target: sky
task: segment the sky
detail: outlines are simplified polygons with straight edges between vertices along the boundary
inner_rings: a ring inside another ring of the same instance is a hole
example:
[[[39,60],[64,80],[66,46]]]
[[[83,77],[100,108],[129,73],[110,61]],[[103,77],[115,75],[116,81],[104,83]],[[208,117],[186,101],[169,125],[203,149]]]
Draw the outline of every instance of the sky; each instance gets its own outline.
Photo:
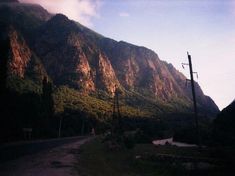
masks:
[[[179,71],[188,76],[189,70],[181,67],[182,62],[187,62],[187,51],[191,54],[194,72],[198,72],[199,78],[196,80],[200,85],[204,93],[210,96],[221,109],[231,103],[235,98],[235,0],[19,0],[23,2],[38,3],[52,13],[62,13],[99,33],[107,37],[109,37],[118,41],[122,40],[137,45],[146,47],[153,50],[158,54],[159,58],[173,64]]]

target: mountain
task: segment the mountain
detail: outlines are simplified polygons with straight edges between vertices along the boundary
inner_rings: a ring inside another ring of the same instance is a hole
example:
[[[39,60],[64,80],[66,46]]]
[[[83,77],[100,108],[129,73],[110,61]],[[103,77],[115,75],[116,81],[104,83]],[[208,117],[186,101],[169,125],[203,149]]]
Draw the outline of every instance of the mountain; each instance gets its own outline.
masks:
[[[219,113],[214,121],[214,132],[215,140],[218,144],[228,146],[234,146],[235,144],[235,101],[234,101],[226,107]]]
[[[122,41],[116,41],[105,37],[68,18],[61,14],[53,15],[49,13],[39,5],[18,3],[16,2],[8,3],[0,3],[0,32],[1,48],[8,46],[9,51],[6,58],[1,57],[2,61],[7,59],[8,79],[15,78],[30,82],[30,89],[34,86],[41,88],[43,77],[47,77],[53,83],[57,90],[65,89],[72,94],[79,94],[93,98],[100,102],[101,101],[111,103],[110,99],[114,94],[116,87],[123,91],[122,96],[124,100],[121,100],[124,106],[135,109],[134,114],[140,109],[146,113],[151,111],[150,116],[154,116],[160,112],[188,112],[192,111],[192,99],[190,87],[185,86],[186,77],[167,62],[160,60],[157,54],[153,51],[147,48],[138,46]],[[211,98],[205,95],[202,91],[199,85],[195,82],[197,99],[200,113],[214,114],[218,112],[218,108]],[[74,104],[70,98],[70,102],[66,104]],[[13,84],[15,81],[8,81]],[[62,101],[65,107],[66,102]],[[91,106],[94,109],[98,107]],[[59,106],[57,102],[54,103]]]
[[[19,3],[19,1],[17,0],[1,0],[1,3]]]

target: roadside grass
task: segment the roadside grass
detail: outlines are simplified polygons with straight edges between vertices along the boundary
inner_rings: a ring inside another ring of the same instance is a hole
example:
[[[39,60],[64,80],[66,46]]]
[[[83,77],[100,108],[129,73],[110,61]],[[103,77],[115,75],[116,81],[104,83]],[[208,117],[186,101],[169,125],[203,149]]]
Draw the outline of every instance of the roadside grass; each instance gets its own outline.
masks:
[[[108,151],[106,147],[101,141],[100,139],[95,139],[87,143],[82,146],[81,145],[80,151],[79,160],[77,168],[79,172],[82,176],[106,176],[104,175],[110,176],[131,175],[128,173],[130,170],[130,163],[132,155],[131,153],[122,151]]]
[[[197,156],[197,157],[202,156],[202,153],[198,151],[196,147],[180,147],[169,145],[156,146],[149,144],[138,144],[140,145],[136,145],[135,150],[136,153],[140,155],[144,152],[147,153],[154,155],[155,154],[159,154],[176,155],[188,157],[192,157]]]
[[[199,175],[221,175],[221,173],[216,171],[218,169],[197,170],[193,170],[187,169],[183,163],[175,161],[174,162],[168,161],[159,161],[151,157],[157,154],[167,154],[184,156],[193,157],[207,157],[204,153],[200,153],[196,148],[181,148],[174,146],[162,146],[156,147],[151,144],[137,144],[134,149],[128,150],[129,149],[124,149],[117,151],[112,151],[108,150],[106,145],[102,141],[100,138],[96,138],[85,144],[79,149],[78,162],[76,168],[80,176],[170,176]]]

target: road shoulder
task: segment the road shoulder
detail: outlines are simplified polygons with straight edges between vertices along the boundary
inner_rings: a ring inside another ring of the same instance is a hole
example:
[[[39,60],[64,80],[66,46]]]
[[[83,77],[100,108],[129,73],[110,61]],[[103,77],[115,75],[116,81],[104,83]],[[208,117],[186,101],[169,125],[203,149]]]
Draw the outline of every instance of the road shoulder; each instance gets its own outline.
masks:
[[[74,165],[77,164],[76,155],[78,150],[81,145],[87,142],[91,138],[86,138],[75,142],[67,144],[45,151],[35,154],[27,156],[11,161],[7,162],[0,166],[0,175],[3,176],[48,176],[73,176],[78,175],[75,169],[74,170]]]

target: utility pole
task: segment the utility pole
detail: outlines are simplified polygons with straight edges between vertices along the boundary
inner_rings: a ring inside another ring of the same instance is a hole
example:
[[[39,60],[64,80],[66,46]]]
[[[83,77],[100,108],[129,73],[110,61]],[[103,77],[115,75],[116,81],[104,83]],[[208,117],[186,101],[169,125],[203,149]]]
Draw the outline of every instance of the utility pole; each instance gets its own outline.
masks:
[[[183,69],[184,67],[184,65],[188,65],[190,70],[190,79],[192,92],[193,102],[194,112],[195,120],[196,130],[197,140],[198,140],[197,142],[200,149],[201,147],[201,141],[199,127],[198,117],[198,113],[196,99],[195,88],[194,83],[194,79],[193,75],[196,74],[197,74],[197,72],[193,72],[192,63],[191,56],[187,51],[188,60],[188,64],[186,63],[182,63]],[[188,81],[187,79],[186,81]],[[197,76],[198,78],[198,75]]]
[[[121,127],[121,117],[119,103],[119,94],[121,93],[118,87],[117,86],[114,93],[113,106],[113,121],[114,125],[113,123],[114,126],[112,127],[116,128],[118,129],[112,129],[115,130],[122,130],[120,129]]]
[[[62,137],[61,136],[61,132],[62,122],[63,118],[61,114],[60,116],[59,119],[60,117],[59,125],[58,134],[58,138]]]
[[[118,121],[120,121],[120,115],[119,100],[119,96],[120,92],[119,88],[116,87],[114,96],[113,109],[113,116],[114,118],[118,118]]]

